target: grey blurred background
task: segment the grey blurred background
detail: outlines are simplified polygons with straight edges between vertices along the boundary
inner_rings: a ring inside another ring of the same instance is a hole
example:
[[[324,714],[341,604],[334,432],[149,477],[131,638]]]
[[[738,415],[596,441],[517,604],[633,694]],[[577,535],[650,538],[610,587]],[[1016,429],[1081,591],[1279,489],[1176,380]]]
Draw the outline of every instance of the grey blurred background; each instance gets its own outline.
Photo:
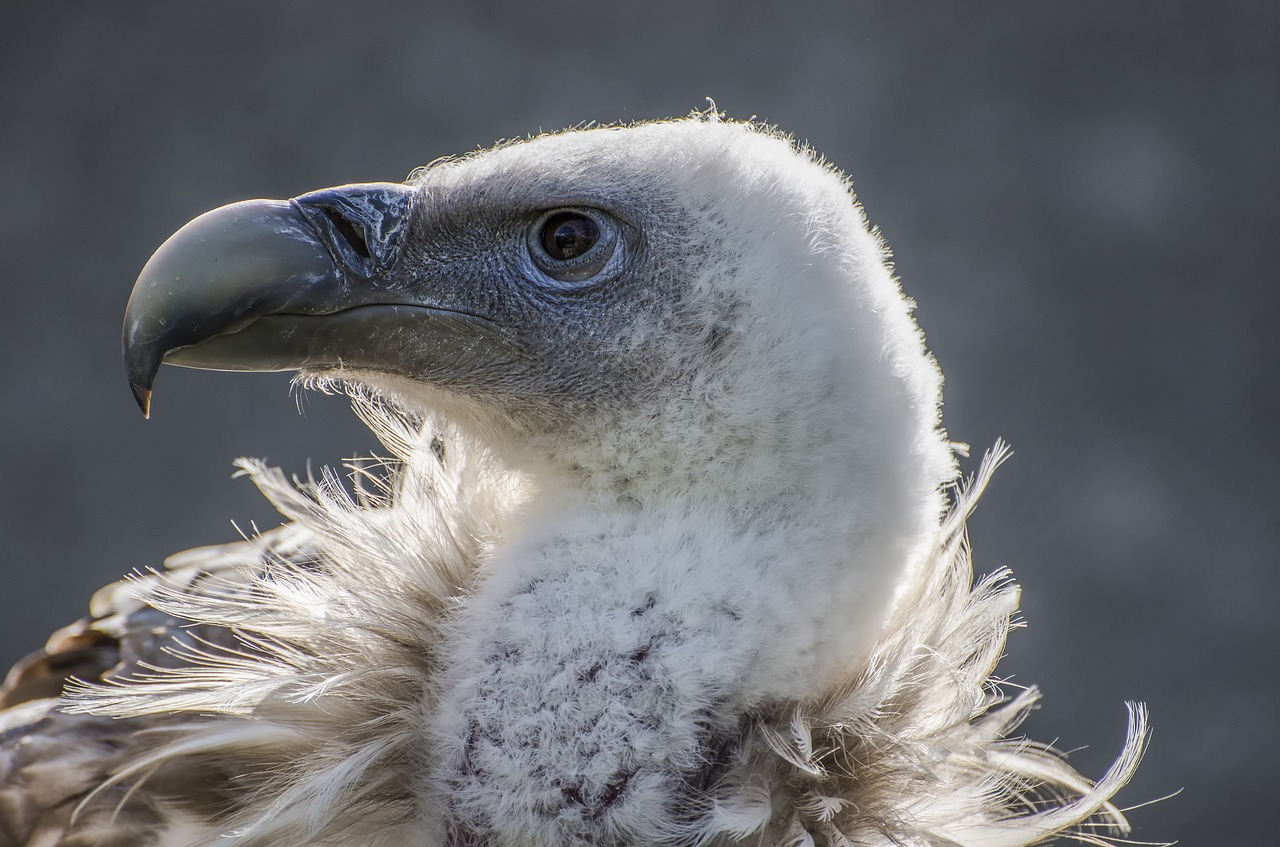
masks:
[[[434,157],[573,123],[683,115],[711,97],[733,117],[763,117],[798,135],[853,175],[862,200],[895,249],[899,271],[947,377],[946,423],[979,451],[1003,435],[1017,451],[984,500],[972,527],[980,570],[1012,565],[1023,587],[1027,630],[1014,634],[1004,672],[1047,693],[1028,731],[1069,749],[1085,773],[1099,775],[1122,740],[1125,698],[1149,702],[1156,730],[1145,766],[1122,800],[1136,804],[1185,788],[1180,796],[1133,813],[1137,839],[1218,845],[1274,843],[1280,716],[1280,572],[1276,230],[1280,5],[1260,2],[856,3],[391,3],[375,2],[12,2],[0,14],[0,436],[2,440],[0,658],[7,663],[39,645],[50,628],[79,617],[95,587],[182,548],[235,538],[234,527],[277,523],[248,483],[228,479],[234,456],[263,456],[295,473],[374,448],[341,399],[290,395],[287,376],[162,372],[151,423],[137,414],[119,363],[119,323],[133,279],[154,248],[190,217],[231,200],[289,196],[334,183],[400,179]]]

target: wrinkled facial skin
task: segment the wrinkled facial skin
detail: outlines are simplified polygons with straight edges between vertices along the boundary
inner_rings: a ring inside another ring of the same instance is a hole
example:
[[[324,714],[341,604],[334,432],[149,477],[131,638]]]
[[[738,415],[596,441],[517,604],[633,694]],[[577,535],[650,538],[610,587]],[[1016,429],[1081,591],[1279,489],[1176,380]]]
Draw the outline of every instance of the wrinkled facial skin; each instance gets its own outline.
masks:
[[[556,181],[514,187],[498,173],[489,179],[508,199],[497,202],[485,182],[436,179],[437,171],[427,171],[420,179],[418,202],[398,266],[404,270],[390,280],[391,287],[432,291],[432,298],[459,305],[494,328],[511,356],[495,366],[463,372],[448,368],[404,375],[484,401],[514,418],[551,416],[562,426],[581,416],[646,403],[673,372],[671,334],[682,321],[683,288],[703,246],[686,241],[688,212],[657,197],[644,209],[630,207],[601,192],[587,192]],[[608,255],[597,273],[579,281],[559,281],[541,269],[531,254],[549,211],[560,208],[581,209],[599,220]],[[649,342],[660,335],[668,338],[662,360],[653,354]]]

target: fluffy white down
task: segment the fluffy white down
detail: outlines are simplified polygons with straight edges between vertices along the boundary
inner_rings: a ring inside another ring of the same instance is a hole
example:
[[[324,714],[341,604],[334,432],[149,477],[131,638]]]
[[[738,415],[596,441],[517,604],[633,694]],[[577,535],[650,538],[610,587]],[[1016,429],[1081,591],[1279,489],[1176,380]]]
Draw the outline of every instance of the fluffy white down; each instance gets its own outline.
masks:
[[[705,117],[542,137],[430,168],[418,180],[440,195],[537,173],[585,171],[612,158],[665,195],[677,197],[698,241],[721,245],[687,270],[689,331],[678,338],[637,331],[633,343],[655,348],[675,390],[653,407],[585,412],[572,427],[539,427],[464,398],[367,374],[340,374],[362,414],[397,458],[385,476],[359,471],[354,497],[332,476],[298,487],[256,462],[244,467],[293,525],[286,545],[243,567],[238,578],[192,591],[149,580],[147,602],[194,621],[236,627],[247,640],[242,653],[209,650],[181,669],[80,692],[77,709],[101,716],[191,715],[115,778],[131,782],[181,766],[226,768],[237,774],[236,797],[202,833],[187,815],[170,843],[265,845],[665,843],[1028,845],[1084,824],[1084,839],[1125,831],[1124,817],[1106,802],[1136,768],[1145,728],[1138,709],[1121,759],[1095,787],[1042,747],[1006,739],[1036,697],[1031,691],[1002,704],[990,678],[1015,610],[1016,592],[1002,576],[973,583],[963,525],[994,463],[943,514],[956,463],[939,423],[940,375],[845,178],[773,131]],[[673,810],[671,781],[710,764],[706,738],[726,739],[705,793]],[[719,359],[706,351],[710,331],[750,340]]]

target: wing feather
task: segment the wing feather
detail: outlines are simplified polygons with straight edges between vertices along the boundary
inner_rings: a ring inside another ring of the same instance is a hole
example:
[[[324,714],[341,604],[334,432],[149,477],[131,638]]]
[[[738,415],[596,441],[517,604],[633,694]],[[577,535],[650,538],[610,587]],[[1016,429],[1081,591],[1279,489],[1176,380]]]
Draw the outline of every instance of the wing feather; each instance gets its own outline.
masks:
[[[168,558],[161,569],[123,579],[100,589],[90,601],[90,615],[54,632],[44,647],[15,664],[0,687],[0,847],[129,847],[156,842],[163,832],[179,828],[184,814],[166,796],[216,797],[225,775],[167,763],[161,791],[135,791],[137,786],[111,778],[145,756],[178,720],[161,715],[118,719],[66,712],[61,697],[73,681],[106,684],[162,669],[183,667],[190,651],[254,649],[229,627],[186,620],[153,606],[157,598],[175,591],[196,595],[210,587],[247,584],[254,571],[268,567],[315,567],[302,532],[287,525],[251,540],[187,551]]]

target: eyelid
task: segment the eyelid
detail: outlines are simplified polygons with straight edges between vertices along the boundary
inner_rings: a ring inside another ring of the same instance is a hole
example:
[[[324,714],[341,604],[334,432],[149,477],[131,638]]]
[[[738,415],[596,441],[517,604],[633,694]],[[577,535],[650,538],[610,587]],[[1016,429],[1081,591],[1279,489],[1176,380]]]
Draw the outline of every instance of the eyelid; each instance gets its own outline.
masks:
[[[547,285],[554,288],[580,288],[602,274],[611,265],[619,252],[619,246],[623,241],[620,222],[606,212],[589,206],[559,206],[544,210],[528,228],[526,235],[526,247],[534,266]],[[600,235],[599,239],[583,256],[561,261],[546,254],[542,241],[543,228],[554,216],[565,213],[578,214],[589,218],[595,223]]]

